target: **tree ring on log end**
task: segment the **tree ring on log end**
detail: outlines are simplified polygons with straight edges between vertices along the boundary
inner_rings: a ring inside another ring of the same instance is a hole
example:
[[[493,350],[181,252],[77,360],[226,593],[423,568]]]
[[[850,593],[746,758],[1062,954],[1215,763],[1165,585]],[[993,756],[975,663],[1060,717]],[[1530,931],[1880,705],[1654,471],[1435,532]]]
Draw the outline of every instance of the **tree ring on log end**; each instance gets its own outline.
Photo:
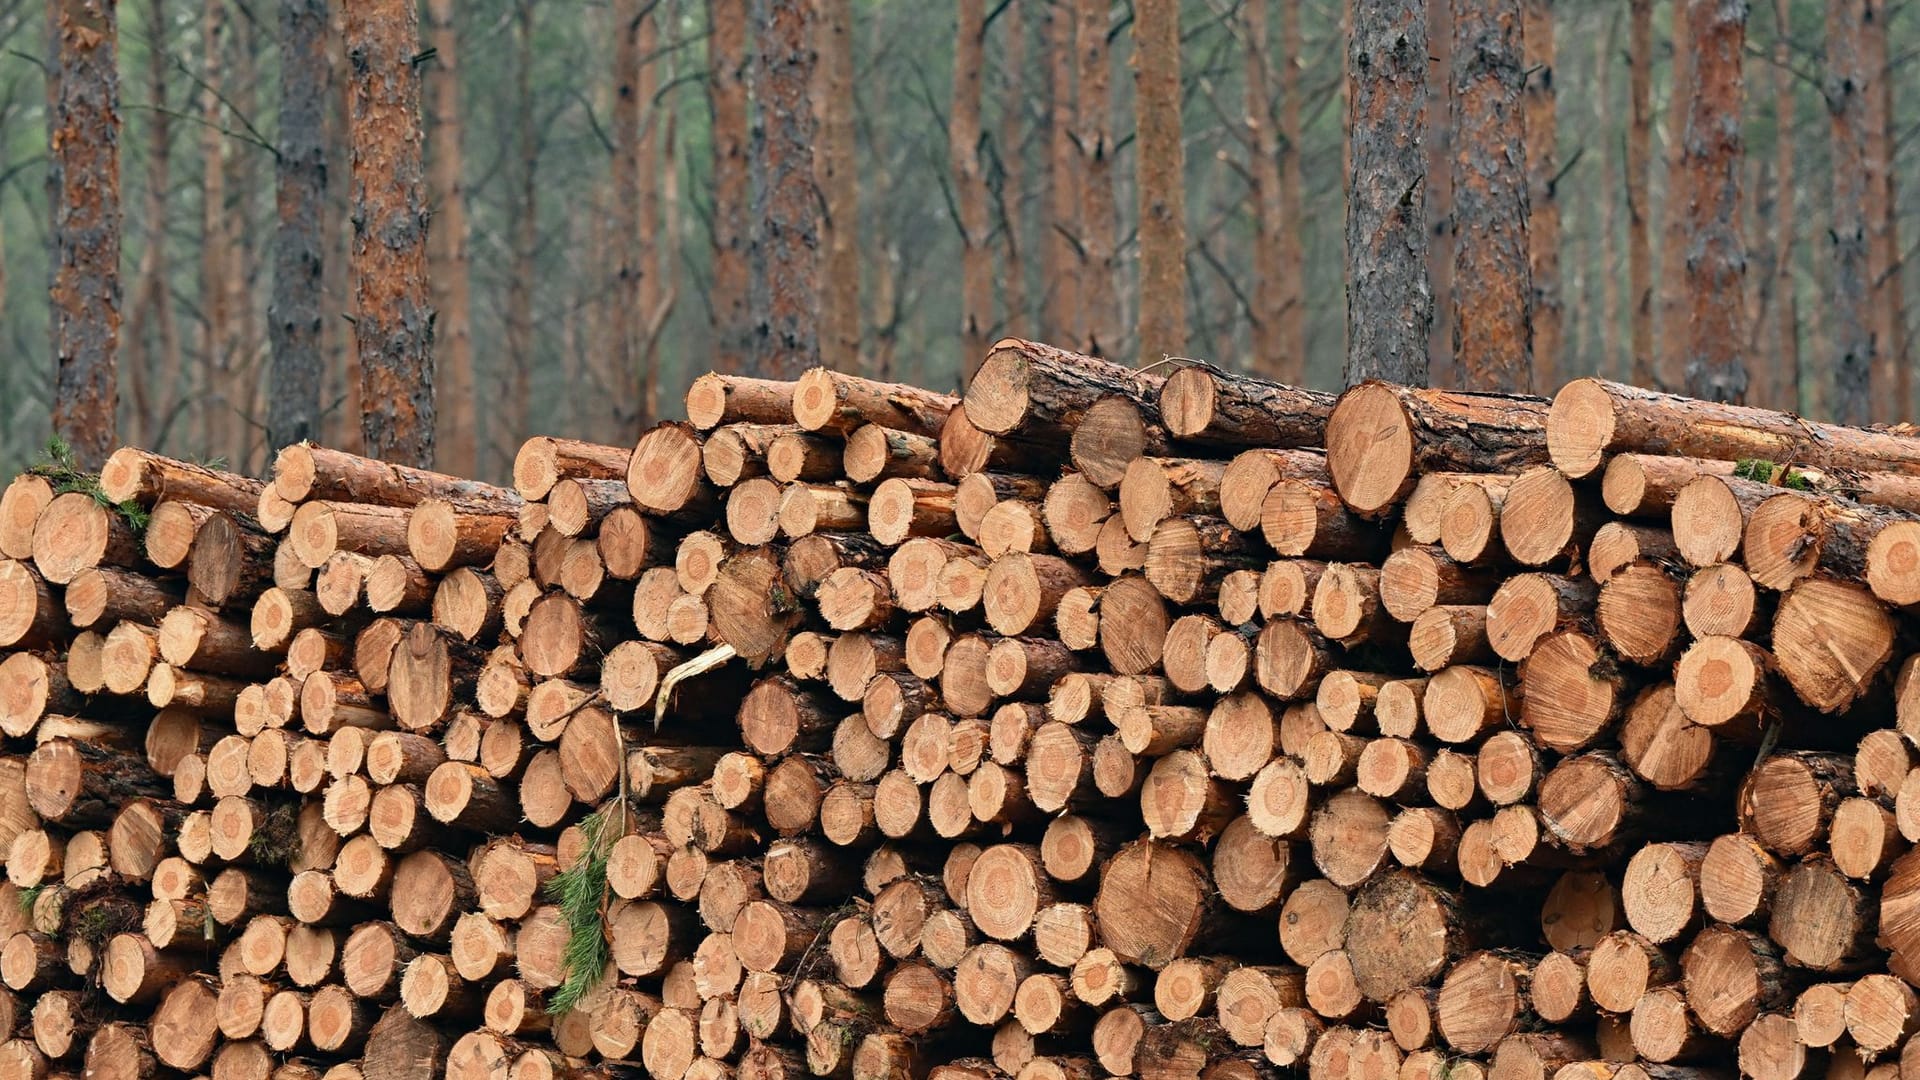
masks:
[[[1605,448],[1614,438],[1615,424],[1612,398],[1597,382],[1583,379],[1569,384],[1556,394],[1549,409],[1546,426],[1548,452],[1554,465],[1568,478],[1576,479],[1590,475],[1603,464]]]
[[[1379,511],[1397,498],[1413,467],[1413,437],[1410,422],[1396,394],[1384,384],[1364,383],[1342,395],[1328,422],[1328,461],[1334,485],[1344,502],[1357,513],[1367,514]]]

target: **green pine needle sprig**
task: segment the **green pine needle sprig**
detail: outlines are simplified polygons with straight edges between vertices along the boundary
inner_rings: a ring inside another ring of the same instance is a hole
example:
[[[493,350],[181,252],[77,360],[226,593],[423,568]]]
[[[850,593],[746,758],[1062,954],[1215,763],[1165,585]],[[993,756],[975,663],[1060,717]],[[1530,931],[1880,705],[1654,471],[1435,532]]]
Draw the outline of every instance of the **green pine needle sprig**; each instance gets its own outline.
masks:
[[[585,842],[575,864],[551,878],[544,887],[547,896],[558,904],[569,934],[564,951],[565,978],[549,999],[548,1011],[557,1016],[578,1007],[596,985],[612,956],[603,913],[609,889],[607,875],[610,841],[605,814],[597,812],[581,820],[580,826]]]
[[[115,502],[108,497],[101,486],[98,474],[80,467],[69,445],[57,435],[50,439],[40,460],[28,471],[52,481],[56,494],[85,493],[101,506],[119,513],[137,535],[143,535],[150,518],[149,511],[134,500]]]

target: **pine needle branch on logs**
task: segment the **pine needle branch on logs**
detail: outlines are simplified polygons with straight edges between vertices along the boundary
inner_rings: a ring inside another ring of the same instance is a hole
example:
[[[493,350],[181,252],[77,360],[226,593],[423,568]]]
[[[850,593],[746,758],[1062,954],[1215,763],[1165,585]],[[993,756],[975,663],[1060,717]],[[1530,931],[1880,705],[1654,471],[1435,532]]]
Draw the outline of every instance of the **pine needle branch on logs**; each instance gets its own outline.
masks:
[[[87,495],[104,508],[119,513],[137,536],[143,536],[150,518],[149,511],[132,499],[116,502],[107,496],[101,485],[99,474],[80,468],[69,445],[57,435],[49,439],[41,460],[29,469],[30,473],[41,476],[52,482],[55,494],[80,493]]]
[[[586,842],[574,865],[552,877],[545,885],[546,894],[557,903],[569,932],[564,952],[564,978],[549,1002],[548,1012],[555,1015],[566,1013],[581,1003],[600,977],[612,955],[604,915],[609,888],[607,870],[610,851],[606,817],[598,811],[582,819],[579,826]]]
[[[549,1003],[550,1014],[562,1015],[580,1004],[595,985],[611,957],[606,911],[609,893],[608,866],[613,839],[626,834],[628,823],[629,773],[624,766],[618,770],[618,792],[613,809],[620,817],[610,830],[605,811],[589,815],[579,823],[585,843],[574,865],[550,878],[544,889],[557,903],[569,934],[563,956],[564,977]],[[657,732],[663,722],[674,688],[680,682],[722,666],[737,654],[731,646],[722,645],[675,667],[664,676],[655,696],[654,727]],[[615,724],[616,760],[625,763],[627,751],[624,735]],[[576,713],[604,696],[597,690],[572,711]]]

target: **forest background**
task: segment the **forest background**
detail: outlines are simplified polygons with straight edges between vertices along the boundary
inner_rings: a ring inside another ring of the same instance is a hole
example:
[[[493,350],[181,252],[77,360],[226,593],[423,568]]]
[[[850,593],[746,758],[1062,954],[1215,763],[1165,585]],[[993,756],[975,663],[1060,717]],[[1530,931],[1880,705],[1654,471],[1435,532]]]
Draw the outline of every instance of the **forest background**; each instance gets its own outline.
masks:
[[[958,18],[982,20],[976,35],[959,32],[955,4],[930,0],[814,0],[816,156],[821,206],[821,360],[833,366],[946,389],[993,336],[1019,333],[1141,364],[1171,353],[1319,387],[1337,387],[1345,358],[1346,10],[1338,0],[1183,0],[1179,5],[1179,139],[1184,151],[1184,332],[1142,349],[1135,17],[1133,0],[958,0]],[[425,0],[421,49],[441,423],[471,400],[473,449],[439,443],[439,467],[499,479],[525,435],[558,431],[611,442],[630,440],[645,404],[623,400],[619,357],[648,369],[659,415],[672,416],[688,378],[714,365],[748,366],[728,273],[759,210],[737,184],[752,137],[727,106],[744,98],[759,32],[744,0]],[[322,305],[323,442],[357,449],[361,423],[353,392],[346,64],[339,3],[329,4],[332,89],[318,111],[281,109],[278,4],[268,0],[123,0],[119,5],[121,254],[120,437],[167,453],[257,470],[265,459],[276,154],[284,115],[316,117],[330,160]],[[1747,14],[1742,165],[1751,400],[1825,415],[1834,265],[1830,207],[1836,182],[1866,170],[1871,269],[1864,283],[1882,358],[1904,367],[1914,193],[1896,184],[1916,163],[1913,65],[1920,37],[1909,3],[1761,0]],[[1630,377],[1634,307],[1629,251],[1636,220],[1651,240],[1648,312],[1657,380],[1676,387],[1681,247],[1673,189],[1688,83],[1682,4],[1619,0],[1527,0],[1526,81],[1535,299],[1533,390],[1584,374]],[[49,431],[47,5],[0,0],[0,469],[14,470],[40,452]],[[1425,4],[1431,54],[1426,149],[1435,386],[1453,383],[1448,171],[1449,0]],[[1835,10],[1858,20],[1865,136],[1838,143],[1828,43]],[[1636,60],[1649,80],[1647,197],[1636,215],[1627,169],[1636,126],[1630,92]],[[967,295],[965,220],[983,204],[989,295]],[[448,383],[450,358],[467,351],[472,395]],[[1909,404],[1876,389],[1876,419],[1901,419]],[[1651,36],[1636,50],[1632,22],[1642,8]]]

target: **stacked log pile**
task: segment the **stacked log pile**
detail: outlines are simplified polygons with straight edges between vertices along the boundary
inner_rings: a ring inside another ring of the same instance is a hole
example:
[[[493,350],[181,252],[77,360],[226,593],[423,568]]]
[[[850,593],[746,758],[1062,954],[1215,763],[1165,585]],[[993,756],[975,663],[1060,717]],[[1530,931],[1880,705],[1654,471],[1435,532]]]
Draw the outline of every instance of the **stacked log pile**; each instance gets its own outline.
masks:
[[[629,448],[541,437],[522,447],[510,490],[298,445],[264,482],[126,449],[96,478],[26,474],[0,494],[0,851],[0,1080],[208,1075],[217,1080],[547,1080],[645,1075],[667,1080],[1259,1078],[1298,1068],[1319,1080],[1785,1080],[1899,1075],[1920,1013],[1920,692],[1906,620],[1920,602],[1920,439],[1581,380],[1551,400],[1360,385],[1339,398],[1195,368],[1145,374],[1027,341],[998,344],[963,399],[816,370],[793,384],[709,374],[688,392],[688,422],[658,425]]]

